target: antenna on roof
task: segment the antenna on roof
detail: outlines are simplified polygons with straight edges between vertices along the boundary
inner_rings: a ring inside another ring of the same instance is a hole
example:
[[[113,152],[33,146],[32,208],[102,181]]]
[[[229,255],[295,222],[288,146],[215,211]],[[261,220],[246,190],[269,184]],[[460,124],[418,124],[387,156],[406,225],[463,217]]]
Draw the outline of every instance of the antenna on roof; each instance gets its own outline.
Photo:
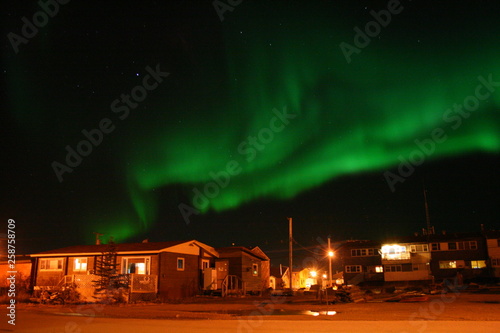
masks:
[[[433,226],[431,229],[430,221],[428,205],[427,198],[427,188],[426,190],[424,179],[422,180],[423,184],[423,193],[424,197],[425,211],[427,231],[427,238],[429,242],[429,239],[431,234],[434,234],[433,230]]]
[[[104,234],[96,232],[92,232],[96,235],[96,243],[94,244],[99,245],[101,244],[101,241],[99,237],[103,235],[104,235]]]

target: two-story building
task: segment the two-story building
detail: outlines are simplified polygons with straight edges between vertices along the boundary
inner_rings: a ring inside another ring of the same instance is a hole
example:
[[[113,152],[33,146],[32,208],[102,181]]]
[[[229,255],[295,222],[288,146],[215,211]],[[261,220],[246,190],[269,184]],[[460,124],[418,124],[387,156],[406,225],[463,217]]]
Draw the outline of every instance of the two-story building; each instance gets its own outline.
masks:
[[[346,284],[370,284],[382,282],[384,277],[380,251],[381,246],[379,242],[364,240],[349,240],[340,244],[335,251],[335,262],[343,267],[343,277]]]
[[[486,236],[487,250],[489,262],[491,276],[495,278],[500,278],[500,231],[489,231],[484,235]]]
[[[385,282],[406,281],[430,281],[432,277],[430,268],[431,256],[428,243],[424,242],[390,242],[390,243],[382,245],[381,250],[384,278]]]
[[[431,253],[431,270],[435,280],[438,282],[447,279],[458,277],[464,281],[469,281],[473,279],[488,277],[488,266],[487,268],[488,256],[485,236],[480,233],[463,233],[465,234],[454,233],[450,234],[444,233],[440,235],[430,235],[429,241],[429,245]]]

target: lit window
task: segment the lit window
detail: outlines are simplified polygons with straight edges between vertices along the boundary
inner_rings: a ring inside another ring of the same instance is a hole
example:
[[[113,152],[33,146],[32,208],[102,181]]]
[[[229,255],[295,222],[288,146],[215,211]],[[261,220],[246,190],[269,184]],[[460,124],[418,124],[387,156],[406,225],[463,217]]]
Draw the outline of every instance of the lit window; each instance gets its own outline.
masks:
[[[40,270],[48,271],[51,270],[51,271],[62,270],[63,264],[63,259],[61,258],[56,258],[52,259],[40,259]]]
[[[411,253],[407,252],[406,246],[397,245],[397,244],[395,245],[384,245],[381,250],[382,252],[382,259],[389,260],[405,260],[410,259],[410,254]]]
[[[439,268],[442,269],[452,269],[457,268],[457,261],[439,261]]]
[[[87,270],[87,258],[75,258],[73,261],[73,271],[76,272],[86,272]]]
[[[127,257],[122,259],[122,273],[125,274],[149,274],[150,262],[150,257]]]
[[[486,268],[486,261],[484,260],[480,260],[476,261],[471,261],[471,268],[474,269],[479,269]]]
[[[375,272],[378,273],[383,273],[383,266],[375,266]]]
[[[257,276],[258,274],[258,264],[252,264],[252,274],[253,276]]]
[[[183,271],[185,268],[185,259],[183,258],[177,258],[177,270],[179,271]]]

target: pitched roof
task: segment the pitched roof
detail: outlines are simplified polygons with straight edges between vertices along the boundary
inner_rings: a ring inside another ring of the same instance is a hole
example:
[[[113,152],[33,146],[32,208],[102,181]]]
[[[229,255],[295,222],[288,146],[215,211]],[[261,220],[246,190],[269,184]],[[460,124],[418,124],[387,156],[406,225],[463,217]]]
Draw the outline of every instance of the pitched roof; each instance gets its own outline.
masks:
[[[282,266],[280,270],[280,267],[279,267],[274,266],[270,268],[270,276],[279,277],[277,278],[282,278],[283,275],[287,272],[288,268],[287,266]]]
[[[191,242],[195,242],[195,244],[208,250],[214,249],[206,245],[194,240],[189,241],[177,241],[157,242],[135,243],[122,243],[114,244],[116,253],[147,253],[162,252],[174,246],[185,243]],[[99,245],[78,245],[46,251],[30,255],[33,257],[38,257],[59,255],[78,254],[100,254],[109,250],[109,244],[101,244]]]
[[[257,253],[253,251],[249,248],[241,246],[230,246],[232,247],[227,247],[217,248],[216,251],[219,252],[221,258],[224,258],[224,254],[228,254],[240,252],[244,252],[257,258],[261,260],[266,261],[270,259],[264,254],[264,255]]]

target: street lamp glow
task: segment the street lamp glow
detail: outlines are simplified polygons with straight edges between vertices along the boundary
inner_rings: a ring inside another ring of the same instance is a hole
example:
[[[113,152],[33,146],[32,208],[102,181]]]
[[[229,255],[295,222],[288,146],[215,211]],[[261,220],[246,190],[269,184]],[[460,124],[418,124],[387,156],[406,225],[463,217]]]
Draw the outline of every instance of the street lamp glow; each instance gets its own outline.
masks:
[[[325,274],[323,274],[323,278],[326,279],[327,277],[327,275]]]
[[[334,256],[334,252],[333,251],[329,251],[328,254],[329,257],[333,257]]]
[[[310,274],[312,277],[316,277],[317,276],[317,272],[315,271],[311,271]]]

